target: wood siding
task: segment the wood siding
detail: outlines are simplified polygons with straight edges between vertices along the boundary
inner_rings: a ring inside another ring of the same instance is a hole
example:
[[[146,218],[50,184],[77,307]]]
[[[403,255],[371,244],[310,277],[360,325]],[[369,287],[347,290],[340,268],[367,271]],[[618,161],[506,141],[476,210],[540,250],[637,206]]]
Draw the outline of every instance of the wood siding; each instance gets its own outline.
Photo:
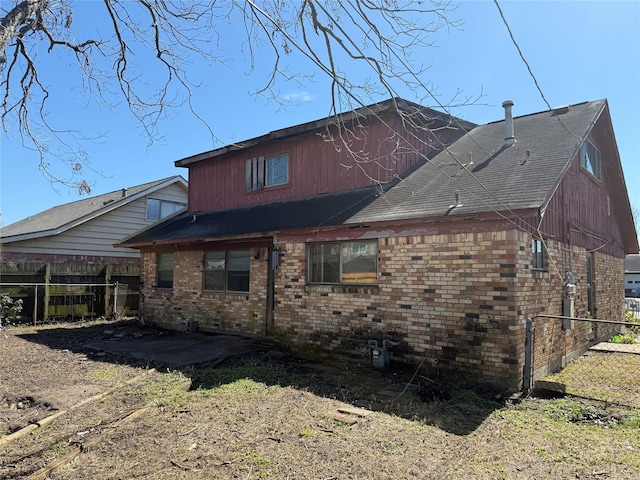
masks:
[[[437,131],[438,139],[432,133],[429,141],[421,140],[404,130],[399,118],[390,117],[386,119],[387,126],[381,122],[358,127],[348,139],[351,151],[363,159],[356,161],[343,145],[336,149],[336,144],[322,136],[324,130],[287,139],[278,139],[252,147],[195,163],[189,166],[189,211],[208,211],[310,196],[326,193],[351,190],[381,183],[386,183],[403,174],[423,158],[442,148],[441,141],[447,142],[459,131],[445,128]],[[289,180],[287,184],[250,192],[246,189],[246,161],[253,158],[277,156],[284,153],[289,155]],[[335,127],[330,130],[331,136],[339,137]],[[404,139],[394,132],[403,132]],[[419,133],[422,138],[426,138],[426,133]]]
[[[129,203],[59,234],[41,238],[9,243],[2,246],[3,253],[16,253],[38,255],[77,255],[137,258],[141,255],[138,250],[123,248],[115,248],[111,245],[140,230],[156,222],[146,220],[146,197],[141,197]],[[187,193],[181,185],[173,184],[165,188],[152,193],[147,197],[158,199],[186,203],[187,199]]]
[[[612,191],[611,175],[615,174],[615,163],[618,159],[614,140],[608,131],[602,115],[588,136],[589,140],[601,152],[601,178],[597,179],[580,166],[580,155],[578,151],[571,162],[568,170],[550,201],[541,228],[543,234],[589,250],[599,251],[618,257],[624,257],[624,244],[620,223],[622,202],[626,200],[623,192]]]

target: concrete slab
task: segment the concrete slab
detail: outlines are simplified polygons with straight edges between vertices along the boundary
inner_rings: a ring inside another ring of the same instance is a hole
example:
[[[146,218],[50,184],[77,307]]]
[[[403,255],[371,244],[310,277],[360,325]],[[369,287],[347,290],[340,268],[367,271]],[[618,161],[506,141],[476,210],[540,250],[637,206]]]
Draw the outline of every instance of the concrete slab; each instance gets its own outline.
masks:
[[[163,365],[178,367],[225,359],[230,356],[266,350],[270,347],[265,343],[255,340],[233,335],[204,334],[194,333],[177,333],[164,336],[129,338],[93,343],[85,346],[90,349],[128,357],[150,361]]]

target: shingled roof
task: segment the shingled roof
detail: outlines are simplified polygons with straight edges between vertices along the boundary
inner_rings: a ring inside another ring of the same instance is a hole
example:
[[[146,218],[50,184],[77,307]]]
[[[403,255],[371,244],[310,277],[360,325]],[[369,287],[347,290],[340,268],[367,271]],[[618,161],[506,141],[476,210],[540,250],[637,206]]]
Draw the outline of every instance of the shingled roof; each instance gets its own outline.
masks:
[[[350,192],[342,192],[221,211],[186,213],[152,227],[124,241],[121,245],[131,247],[182,240],[213,239],[238,235],[255,238],[286,230],[402,220],[545,208],[561,178],[592,127],[606,107],[606,100],[597,100],[513,118],[516,144],[505,146],[505,120],[477,126],[430,159],[423,162],[405,178],[388,185],[381,192],[378,186]],[[196,161],[199,155],[185,160]]]
[[[640,255],[626,255],[624,262],[624,267],[625,273],[640,273]]]
[[[178,241],[203,241],[212,237],[220,238],[238,236],[262,237],[286,230],[301,228],[316,228],[344,224],[356,211],[375,200],[376,192],[372,187],[350,191],[324,194],[311,197],[218,211],[189,213],[185,212],[136,234],[132,237],[121,242],[120,246],[134,247],[151,243],[164,243]]]
[[[475,213],[491,211],[503,211],[543,207],[566,168],[606,104],[605,99],[569,106],[557,111],[547,111],[513,118],[516,143],[507,147],[505,143],[505,120],[478,126],[445,149],[374,202],[352,217],[347,223],[377,221]]]
[[[80,224],[104,214],[143,196],[177,182],[181,183],[186,186],[186,181],[178,175],[127,188],[125,193],[122,189],[76,201],[54,207],[11,224],[0,228],[0,243],[7,243],[58,234]]]

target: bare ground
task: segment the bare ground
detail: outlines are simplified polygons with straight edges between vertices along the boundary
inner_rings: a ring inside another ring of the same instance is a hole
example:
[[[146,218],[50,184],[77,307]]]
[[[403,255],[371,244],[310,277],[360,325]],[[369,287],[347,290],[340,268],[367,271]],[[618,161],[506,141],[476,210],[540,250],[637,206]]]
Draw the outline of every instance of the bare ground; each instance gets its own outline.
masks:
[[[231,358],[218,365],[200,365],[172,371],[136,360],[94,353],[82,346],[104,338],[106,330],[125,336],[158,334],[131,321],[115,323],[101,322],[11,328],[0,331],[0,478],[107,479],[237,479],[411,479],[549,479],[635,479],[640,477],[640,411],[572,398],[529,398],[514,404],[493,391],[473,389],[439,378],[433,369],[415,372],[378,372],[352,362],[303,358],[273,348],[261,354]],[[58,413],[52,423],[38,427],[33,424]],[[58,462],[55,472],[46,469]],[[412,388],[404,388],[413,377]]]

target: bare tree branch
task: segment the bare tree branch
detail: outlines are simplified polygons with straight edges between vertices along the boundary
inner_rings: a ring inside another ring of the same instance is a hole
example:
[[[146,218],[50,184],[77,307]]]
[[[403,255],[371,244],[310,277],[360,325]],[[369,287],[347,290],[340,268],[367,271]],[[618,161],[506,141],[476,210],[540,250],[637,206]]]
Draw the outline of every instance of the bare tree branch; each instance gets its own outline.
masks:
[[[89,191],[89,185],[83,177],[84,168],[91,168],[82,144],[90,140],[79,130],[60,128],[48,108],[50,73],[41,69],[42,54],[67,54],[75,60],[86,93],[108,108],[123,100],[151,143],[161,138],[160,124],[170,111],[184,105],[207,127],[214,145],[218,140],[193,103],[194,93],[201,85],[191,83],[187,74],[189,62],[198,57],[218,66],[233,58],[237,45],[228,45],[218,32],[223,22],[242,25],[245,38],[243,44],[251,73],[256,69],[256,57],[269,58],[269,65],[254,93],[284,105],[289,101],[278,93],[279,86],[292,81],[305,82],[311,72],[329,80],[330,115],[335,115],[336,133],[327,133],[326,138],[348,154],[353,162],[348,168],[375,161],[371,151],[351,148],[367,134],[357,119],[346,125],[339,113],[367,105],[382,98],[397,97],[399,88],[408,88],[445,111],[451,106],[477,102],[477,98],[453,98],[449,102],[440,100],[427,80],[426,67],[411,60],[414,49],[432,46],[430,35],[443,28],[455,28],[460,24],[451,18],[454,10],[448,1],[417,2],[406,0],[234,0],[102,0],[103,16],[95,18],[96,28],[81,30],[96,32],[92,38],[78,38],[72,0],[14,0],[11,7],[0,15],[0,119],[5,132],[15,125],[24,145],[40,153],[40,168],[50,181],[74,186],[81,191]],[[426,132],[421,141],[430,141],[428,121],[404,113],[404,119],[409,129]],[[50,166],[54,159],[68,166],[69,176],[58,176]],[[288,58],[307,62],[308,71],[291,71]],[[153,75],[137,59],[142,57],[155,59]],[[398,138],[389,138],[402,151]]]

